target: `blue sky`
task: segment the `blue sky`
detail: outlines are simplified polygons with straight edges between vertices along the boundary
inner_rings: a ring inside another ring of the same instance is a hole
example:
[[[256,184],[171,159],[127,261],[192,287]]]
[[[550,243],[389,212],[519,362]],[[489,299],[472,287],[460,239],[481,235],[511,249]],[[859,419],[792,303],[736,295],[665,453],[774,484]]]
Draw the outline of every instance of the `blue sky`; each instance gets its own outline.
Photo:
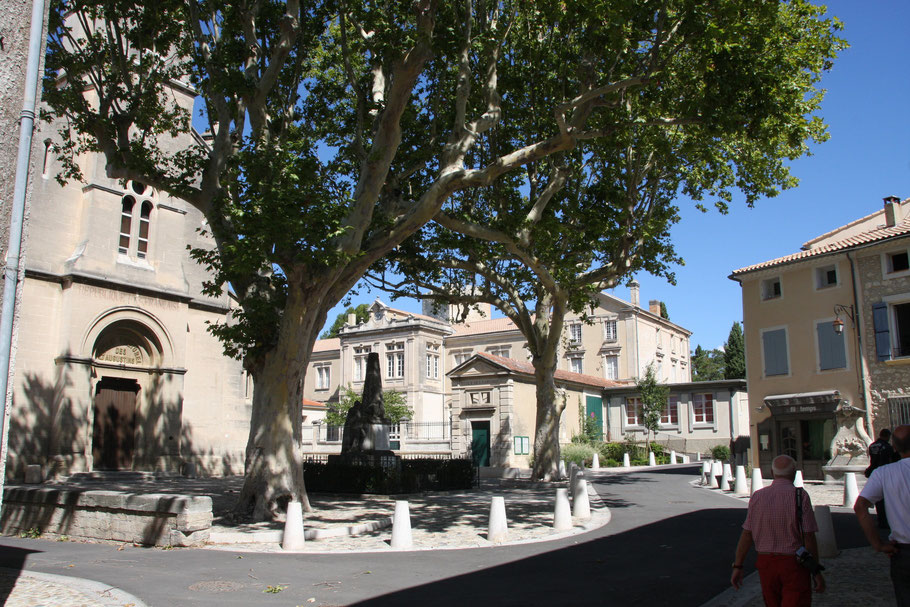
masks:
[[[691,202],[680,200],[682,221],[672,231],[675,247],[687,265],[676,269],[677,286],[645,274],[638,275],[644,306],[649,299],[665,300],[671,320],[692,331],[691,345],[711,348],[723,345],[733,322],[743,318],[739,285],[727,278],[732,270],[798,251],[804,241],[882,208],[882,198],[893,194],[903,199],[910,196],[910,46],[910,4],[904,0],[839,0],[826,3],[830,14],[841,18],[846,29],[841,33],[851,46],[840,54],[832,70],[824,75],[821,85],[828,90],[820,112],[829,126],[830,140],[813,148],[813,156],[794,161],[792,168],[801,185],[774,198],[758,202],[753,209],[734,204],[726,217],[712,210],[705,214],[695,210]],[[399,300],[392,305],[412,312],[421,309],[417,301]],[[362,292],[352,303],[371,302],[378,294]],[[628,288],[620,287],[612,293],[628,300]],[[340,305],[329,314],[328,325],[344,307]],[[389,304],[387,295],[378,296]]]

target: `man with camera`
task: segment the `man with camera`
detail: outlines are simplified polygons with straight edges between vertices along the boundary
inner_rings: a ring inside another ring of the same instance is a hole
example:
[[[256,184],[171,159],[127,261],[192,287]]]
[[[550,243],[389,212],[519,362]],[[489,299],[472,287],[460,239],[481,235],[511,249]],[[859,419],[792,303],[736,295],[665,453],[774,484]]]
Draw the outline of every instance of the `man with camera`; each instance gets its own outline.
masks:
[[[910,505],[910,441],[910,424],[896,427],[891,437],[892,445],[902,459],[897,462],[881,466],[873,470],[854,506],[855,513],[867,539],[874,549],[887,555],[890,560],[890,572],[898,607],[910,607]],[[887,505],[888,519],[891,530],[888,543],[882,540],[869,512],[869,507],[883,499]]]
[[[758,554],[756,564],[759,574],[765,604],[772,607],[785,606],[810,607],[812,590],[824,592],[825,583],[818,560],[818,550],[815,534],[818,528],[808,493],[793,486],[796,473],[796,461],[785,454],[775,458],[772,463],[773,480],[771,486],[755,491],[750,500],[746,519],[735,553],[731,583],[734,588],[739,589],[743,579],[743,565],[746,555],[753,543]]]

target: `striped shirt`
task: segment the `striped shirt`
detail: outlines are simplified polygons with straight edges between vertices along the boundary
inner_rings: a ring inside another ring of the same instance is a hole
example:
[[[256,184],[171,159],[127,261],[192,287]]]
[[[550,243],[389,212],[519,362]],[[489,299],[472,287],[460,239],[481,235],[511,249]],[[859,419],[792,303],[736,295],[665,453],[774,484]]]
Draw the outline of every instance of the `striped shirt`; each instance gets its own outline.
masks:
[[[804,539],[800,536],[796,518],[796,489],[790,480],[776,477],[770,486],[757,491],[750,499],[746,520],[742,528],[751,532],[756,551],[762,553],[795,554],[798,548],[804,545]],[[802,527],[804,533],[818,532],[818,528],[809,496],[804,490],[802,496]]]

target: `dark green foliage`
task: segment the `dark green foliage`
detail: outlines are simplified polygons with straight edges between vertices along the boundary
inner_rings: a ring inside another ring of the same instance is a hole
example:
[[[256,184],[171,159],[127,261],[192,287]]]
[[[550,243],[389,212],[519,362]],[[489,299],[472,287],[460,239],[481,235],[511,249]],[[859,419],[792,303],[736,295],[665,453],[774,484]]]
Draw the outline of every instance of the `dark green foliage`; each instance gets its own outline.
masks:
[[[642,418],[641,422],[648,432],[647,440],[650,441],[650,434],[658,432],[662,411],[667,405],[669,393],[669,388],[665,385],[659,383],[655,375],[653,365],[648,365],[644,377],[638,379],[637,386],[641,398],[642,408]],[[649,446],[653,444],[649,442]]]
[[[413,419],[414,411],[407,403],[405,394],[394,390],[383,391],[383,405],[386,418],[390,424],[394,424],[406,419]],[[340,391],[340,399],[338,403],[330,403],[326,418],[328,425],[343,426],[346,420],[347,413],[356,400],[360,399],[361,395],[357,394],[350,386],[343,386]]]
[[[324,493],[350,493],[391,494],[466,489],[470,489],[474,483],[476,471],[470,459],[431,459],[408,459],[400,461],[400,468],[385,468],[377,466],[363,466],[350,464],[306,462],[304,469],[305,484],[309,491]]]
[[[714,459],[720,461],[728,461],[731,456],[731,452],[729,446],[725,445],[718,445],[711,448],[711,454]]]
[[[698,345],[692,357],[692,361],[693,381],[708,381],[724,379],[724,367],[723,363],[724,355],[720,350],[716,349],[708,351],[703,349]]]
[[[744,338],[742,328],[739,322],[734,322],[730,331],[724,350],[724,379],[746,379],[746,374],[744,344]]]
[[[661,301],[660,304],[660,315],[663,319],[670,320],[665,302]]]

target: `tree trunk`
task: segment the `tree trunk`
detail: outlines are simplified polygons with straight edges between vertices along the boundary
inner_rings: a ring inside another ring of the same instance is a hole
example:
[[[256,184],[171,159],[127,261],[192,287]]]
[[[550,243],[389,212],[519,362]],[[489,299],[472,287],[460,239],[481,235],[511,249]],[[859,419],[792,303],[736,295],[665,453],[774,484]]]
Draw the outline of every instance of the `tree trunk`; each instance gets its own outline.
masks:
[[[561,415],[565,407],[565,400],[558,397],[554,374],[556,364],[554,355],[552,363],[547,364],[536,357],[534,358],[536,393],[536,422],[534,448],[534,463],[532,471],[532,477],[537,480],[559,480],[559,474],[560,449],[559,442],[559,423]]]
[[[285,307],[278,344],[258,360],[250,370],[254,383],[252,412],[245,461],[245,480],[236,509],[238,513],[256,520],[273,520],[281,517],[289,501],[301,501],[306,511],[311,511],[304,486],[302,444],[302,404],[304,379],[317,325],[326,316],[317,309],[308,309],[300,289],[292,289]]]

